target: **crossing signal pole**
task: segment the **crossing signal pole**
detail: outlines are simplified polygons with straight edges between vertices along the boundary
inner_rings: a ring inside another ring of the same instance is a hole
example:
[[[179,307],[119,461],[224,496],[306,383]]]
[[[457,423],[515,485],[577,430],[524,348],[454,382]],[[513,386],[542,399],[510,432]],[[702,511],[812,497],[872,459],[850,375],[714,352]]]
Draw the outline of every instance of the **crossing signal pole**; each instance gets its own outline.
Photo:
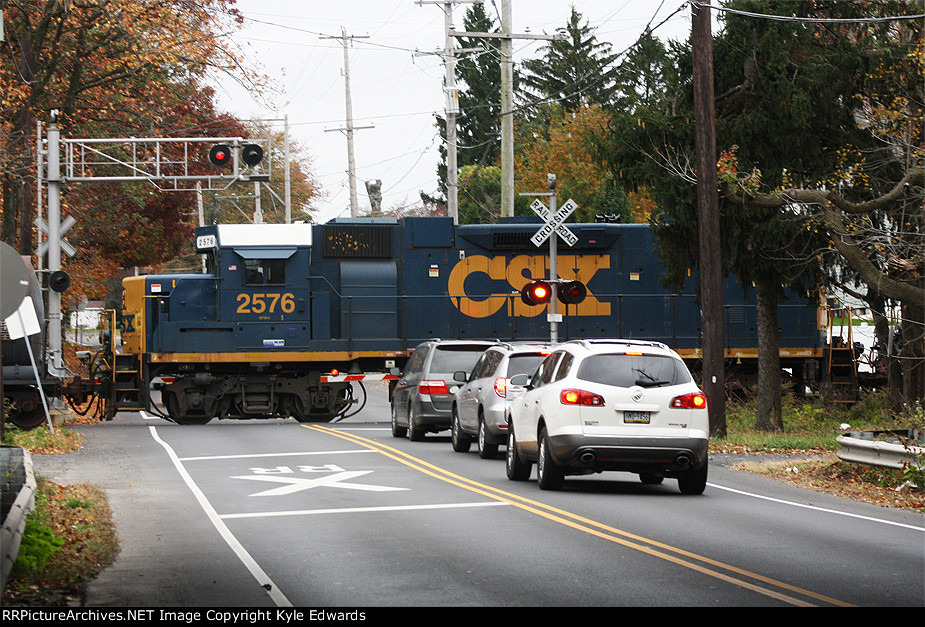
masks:
[[[146,181],[162,191],[195,191],[199,189],[222,190],[240,181],[262,182],[270,179],[269,170],[257,171],[265,150],[256,142],[246,142],[241,138],[174,138],[62,139],[57,123],[57,112],[53,111],[47,134],[47,149],[44,155],[45,177],[41,172],[43,152],[38,154],[39,176],[47,185],[47,239],[37,252],[39,257],[47,253],[46,269],[49,274],[48,313],[48,371],[55,376],[65,376],[67,372],[63,362],[62,341],[62,292],[68,288],[70,280],[61,268],[61,252],[70,252],[70,247],[61,236],[74,221],[61,217],[61,193],[64,183],[101,183]],[[207,153],[207,158],[221,173],[205,175],[191,174],[191,165],[202,161],[203,145]]]

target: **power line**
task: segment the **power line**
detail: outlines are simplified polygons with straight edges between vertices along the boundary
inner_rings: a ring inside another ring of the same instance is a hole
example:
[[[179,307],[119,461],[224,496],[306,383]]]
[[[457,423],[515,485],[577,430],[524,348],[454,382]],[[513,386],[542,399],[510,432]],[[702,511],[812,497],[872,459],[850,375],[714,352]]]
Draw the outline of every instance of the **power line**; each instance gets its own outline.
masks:
[[[713,10],[747,17],[777,21],[792,22],[816,23],[851,24],[874,24],[910,20],[916,20],[925,18],[925,14],[878,17],[854,18],[827,18],[787,16],[764,14],[733,9],[720,6],[712,6],[710,2],[704,2],[697,0],[691,2],[698,7],[705,7]]]

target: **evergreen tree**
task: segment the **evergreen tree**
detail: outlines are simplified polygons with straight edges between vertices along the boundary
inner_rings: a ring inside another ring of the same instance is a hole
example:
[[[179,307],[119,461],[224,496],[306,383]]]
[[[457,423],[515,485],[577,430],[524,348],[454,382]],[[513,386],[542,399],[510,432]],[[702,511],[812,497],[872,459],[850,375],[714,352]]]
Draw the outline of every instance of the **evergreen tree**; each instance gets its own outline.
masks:
[[[567,37],[562,40],[553,40],[546,44],[542,58],[525,60],[523,66],[522,84],[533,98],[559,101],[567,112],[584,105],[591,104],[608,105],[615,93],[615,70],[611,66],[617,56],[609,43],[599,42],[586,21],[582,24],[582,15],[572,6],[569,20],[565,30]]]

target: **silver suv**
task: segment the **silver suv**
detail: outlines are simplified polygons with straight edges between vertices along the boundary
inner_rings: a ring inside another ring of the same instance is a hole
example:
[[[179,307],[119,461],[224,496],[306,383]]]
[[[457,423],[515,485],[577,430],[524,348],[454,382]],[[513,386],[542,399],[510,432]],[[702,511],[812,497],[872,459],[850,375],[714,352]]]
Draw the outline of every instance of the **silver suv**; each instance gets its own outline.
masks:
[[[506,442],[507,436],[511,399],[520,395],[511,389],[510,378],[518,374],[532,375],[550,352],[548,345],[534,344],[511,344],[503,343],[486,350],[470,372],[462,371],[454,373],[454,380],[463,384],[456,392],[452,410],[452,446],[456,452],[468,452],[473,438],[477,439],[480,457],[487,459],[496,457],[499,444]]]
[[[416,347],[401,376],[391,391],[391,428],[393,437],[407,437],[416,441],[423,439],[426,432],[437,432],[451,428],[451,411],[455,388],[453,374],[459,370],[470,371],[484,351],[497,343],[488,341],[450,340],[430,340],[420,344]]]

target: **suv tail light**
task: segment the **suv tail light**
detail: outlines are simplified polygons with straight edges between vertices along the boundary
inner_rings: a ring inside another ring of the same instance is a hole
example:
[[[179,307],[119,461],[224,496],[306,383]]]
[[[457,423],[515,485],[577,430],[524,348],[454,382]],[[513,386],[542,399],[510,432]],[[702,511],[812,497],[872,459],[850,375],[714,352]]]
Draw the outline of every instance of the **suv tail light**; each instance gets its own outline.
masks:
[[[602,396],[584,390],[576,389],[563,389],[560,393],[560,403],[568,405],[579,405],[604,406],[604,400]]]
[[[706,399],[704,394],[697,392],[699,393],[690,393],[676,397],[671,401],[670,406],[671,408],[692,409],[699,409],[706,408]]]
[[[497,377],[494,382],[494,390],[497,396],[501,398],[506,398],[507,379],[503,377]]]
[[[438,395],[436,394],[448,395],[449,391],[445,381],[441,380],[422,380],[418,385],[418,390],[420,394]]]

